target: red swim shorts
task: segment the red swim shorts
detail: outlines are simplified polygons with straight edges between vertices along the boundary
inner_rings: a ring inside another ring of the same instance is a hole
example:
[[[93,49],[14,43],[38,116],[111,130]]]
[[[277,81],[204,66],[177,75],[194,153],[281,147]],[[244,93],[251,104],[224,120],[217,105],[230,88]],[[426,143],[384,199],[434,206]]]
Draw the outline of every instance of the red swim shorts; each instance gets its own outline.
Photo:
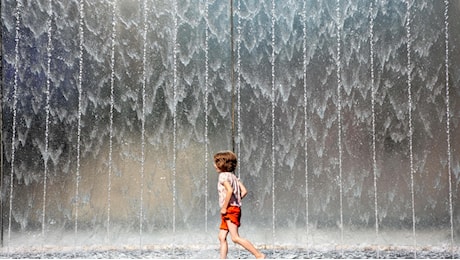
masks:
[[[235,206],[231,206],[227,208],[227,213],[224,215],[221,214],[221,217],[222,221],[220,227],[221,230],[228,230],[228,226],[226,222],[226,220],[230,220],[233,223],[238,227],[240,226],[241,211],[240,207]]]

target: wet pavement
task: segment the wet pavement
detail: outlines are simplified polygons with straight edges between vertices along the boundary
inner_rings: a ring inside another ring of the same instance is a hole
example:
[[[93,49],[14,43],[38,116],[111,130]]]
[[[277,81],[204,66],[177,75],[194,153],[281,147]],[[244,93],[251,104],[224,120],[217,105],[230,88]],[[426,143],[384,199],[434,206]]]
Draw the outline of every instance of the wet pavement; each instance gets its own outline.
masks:
[[[188,248],[163,248],[161,249],[117,249],[95,250],[65,250],[61,251],[49,250],[32,250],[27,252],[19,250],[12,252],[0,252],[0,258],[26,259],[214,259],[219,257],[219,253],[218,248],[212,249]],[[361,250],[307,250],[300,248],[291,248],[289,249],[269,249],[261,250],[268,258],[275,259],[305,259],[309,258],[314,259],[374,259],[378,258],[391,259],[411,259],[415,258],[422,259],[433,259],[460,258],[460,252],[456,251],[452,254],[450,250],[445,251],[439,250],[434,251],[422,250],[416,251],[403,249],[393,250],[389,249],[377,251],[365,249]],[[251,254],[242,249],[233,248],[229,250],[228,258],[233,259],[247,259],[254,258]]]

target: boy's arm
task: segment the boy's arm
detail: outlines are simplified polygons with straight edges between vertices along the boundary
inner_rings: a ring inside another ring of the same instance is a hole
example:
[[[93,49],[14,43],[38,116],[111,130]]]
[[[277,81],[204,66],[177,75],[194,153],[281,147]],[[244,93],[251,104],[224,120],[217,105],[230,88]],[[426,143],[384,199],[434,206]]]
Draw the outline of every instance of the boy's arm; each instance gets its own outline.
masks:
[[[221,214],[226,214],[229,202],[230,202],[231,197],[233,193],[233,189],[229,183],[228,181],[224,181],[223,183],[226,190],[226,196],[223,204],[221,210]]]
[[[241,195],[241,199],[243,199],[247,194],[247,190],[246,188],[240,180],[238,180],[238,182],[240,189]]]

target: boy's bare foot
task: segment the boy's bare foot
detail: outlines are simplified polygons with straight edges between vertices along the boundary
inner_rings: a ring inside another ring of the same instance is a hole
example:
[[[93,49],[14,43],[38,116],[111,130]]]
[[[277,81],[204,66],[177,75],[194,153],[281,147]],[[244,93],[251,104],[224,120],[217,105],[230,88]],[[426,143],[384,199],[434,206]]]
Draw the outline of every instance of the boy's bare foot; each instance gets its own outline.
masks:
[[[265,254],[262,254],[262,253],[255,258],[257,259],[265,259]]]

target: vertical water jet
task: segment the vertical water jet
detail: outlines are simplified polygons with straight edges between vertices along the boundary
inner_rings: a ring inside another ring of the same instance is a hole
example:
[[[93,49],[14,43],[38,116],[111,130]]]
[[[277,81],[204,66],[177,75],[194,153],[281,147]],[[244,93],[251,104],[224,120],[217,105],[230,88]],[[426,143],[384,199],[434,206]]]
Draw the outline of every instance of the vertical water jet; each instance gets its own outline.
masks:
[[[309,231],[310,233],[309,224],[309,197],[308,164],[308,120],[307,107],[308,103],[307,94],[307,67],[308,63],[307,58],[307,1],[305,0],[304,2],[302,15],[303,35],[303,75],[303,88],[304,124],[304,152],[305,160],[304,158],[305,168],[305,205],[306,209],[305,212],[305,216],[307,252],[307,256],[309,257]]]
[[[9,248],[11,241],[12,218],[13,198],[14,183],[15,153],[16,140],[17,110],[18,96],[17,92],[19,77],[19,56],[20,34],[20,22],[22,5],[22,1],[18,0],[17,3],[15,13],[15,50],[14,78],[13,89],[13,105],[12,126],[11,149],[11,158],[10,167],[11,165],[10,180],[9,211],[8,218],[8,248]]]
[[[276,17],[275,19],[276,9],[275,0],[272,0],[271,3],[272,10],[271,11],[271,45],[272,49],[271,56],[271,109],[271,157],[272,179],[272,236],[273,250],[275,250],[276,231],[275,227],[276,219],[276,213],[275,206],[276,208],[275,197],[275,169],[276,165],[275,158],[275,107],[276,103],[275,94],[275,61],[276,57],[275,44],[275,31]]]
[[[232,151],[236,153],[236,145],[235,140],[236,136],[235,121],[235,103],[236,96],[235,91],[236,93],[235,78],[235,64],[234,66],[235,61],[234,52],[235,54],[234,47],[234,13],[233,0],[230,0],[230,15],[229,13],[230,21],[230,56],[231,62],[230,60],[231,66],[230,70],[231,86],[231,133]]]
[[[370,88],[371,96],[371,102],[372,124],[372,169],[373,175],[374,197],[374,208],[375,228],[376,242],[378,245],[379,233],[379,228],[378,205],[378,200],[377,177],[377,172],[376,149],[376,126],[375,103],[375,88],[374,49],[374,6],[375,2],[373,0],[370,4],[370,12],[369,10],[370,22],[369,38],[370,46],[370,68],[371,90]],[[379,258],[379,247],[377,244],[377,258]]]
[[[407,56],[407,78],[408,100],[408,108],[409,138],[410,179],[411,200],[412,210],[412,227],[414,247],[414,258],[417,258],[417,250],[416,229],[415,206],[414,174],[415,172],[413,158],[413,131],[412,112],[413,108],[412,99],[412,58],[411,53],[412,49],[411,42],[412,44],[411,27],[411,9],[412,5],[410,0],[406,0],[405,2],[407,10],[406,11],[406,18],[405,25],[407,42],[406,46]]]
[[[117,9],[116,0],[112,0],[111,9],[112,7],[111,38],[110,66],[110,104],[109,127],[109,143],[108,174],[107,197],[107,241],[110,242],[111,215],[111,205],[112,185],[113,163],[113,145],[114,131],[113,127],[114,115],[114,104],[115,72],[115,54],[116,32],[116,7]]]
[[[173,0],[173,19],[174,23],[173,36],[173,112],[173,150],[172,173],[172,211],[172,225],[173,239],[173,243],[175,242],[176,224],[176,183],[177,149],[177,86],[178,82],[177,69],[177,51],[178,45],[177,41],[178,29],[178,11],[177,0]],[[173,246],[173,254],[175,253],[175,249]]]
[[[237,144],[237,157],[240,161],[237,166],[238,177],[241,178],[241,137],[242,130],[241,119],[241,35],[242,31],[241,24],[241,0],[238,0],[237,11],[237,16],[238,20],[237,21],[237,66],[236,70],[237,74],[236,90],[237,94],[237,138],[236,136]]]
[[[336,15],[337,23],[336,21],[337,47],[337,59],[336,63],[337,91],[337,110],[338,132],[338,144],[339,156],[338,161],[339,173],[338,180],[339,190],[340,220],[340,230],[341,252],[343,257],[343,242],[344,229],[343,216],[343,195],[342,172],[342,153],[343,155],[342,146],[342,99],[341,95],[342,83],[342,78],[341,74],[342,70],[341,59],[341,19],[340,4],[340,0],[336,0]]]
[[[140,248],[142,248],[143,221],[144,217],[144,207],[143,203],[144,199],[144,182],[145,160],[145,134],[146,100],[146,92],[145,92],[147,76],[146,74],[147,66],[146,51],[147,53],[147,32],[148,28],[147,19],[147,15],[148,9],[146,4],[146,0],[142,0],[143,12],[143,46],[142,63],[143,67],[142,76],[142,85],[141,94],[142,98],[141,133],[141,161],[140,178],[141,176],[140,185],[140,202],[139,225]]]
[[[208,166],[209,146],[208,148],[209,142],[208,138],[209,124],[209,103],[208,105],[209,99],[209,4],[209,0],[205,0],[205,19],[206,23],[205,36],[205,86],[204,94],[205,93],[204,99],[205,111],[205,130],[204,134],[205,154],[204,166],[205,190],[205,220],[204,218],[205,224],[205,232],[208,232],[208,201],[209,197],[208,190]]]
[[[449,67],[449,60],[450,62],[449,52],[449,0],[444,0],[445,7],[444,14],[444,20],[445,26],[444,30],[445,42],[445,78],[446,100],[446,119],[447,153],[447,169],[448,173],[449,201],[450,232],[450,236],[451,250],[452,258],[454,255],[454,230],[453,213],[452,174],[451,149],[450,121],[450,104]]]
[[[78,11],[79,9],[79,31],[79,54],[78,58],[79,64],[78,80],[77,84],[78,94],[78,110],[77,143],[77,155],[76,162],[77,160],[76,173],[74,207],[75,212],[74,225],[75,240],[75,244],[77,243],[78,227],[78,213],[80,200],[79,187],[80,181],[81,155],[81,139],[82,117],[82,91],[83,69],[83,55],[84,33],[83,29],[84,19],[84,5],[83,0],[79,0]]]
[[[47,70],[46,87],[45,91],[46,99],[45,112],[46,116],[45,121],[45,149],[43,157],[44,163],[43,189],[43,194],[42,217],[42,243],[45,239],[46,219],[46,209],[47,187],[48,170],[49,148],[49,132],[50,110],[50,90],[51,78],[52,42],[52,28],[53,14],[52,1],[50,0],[48,8],[49,12],[48,23],[48,28],[47,35],[48,33],[47,52]]]

